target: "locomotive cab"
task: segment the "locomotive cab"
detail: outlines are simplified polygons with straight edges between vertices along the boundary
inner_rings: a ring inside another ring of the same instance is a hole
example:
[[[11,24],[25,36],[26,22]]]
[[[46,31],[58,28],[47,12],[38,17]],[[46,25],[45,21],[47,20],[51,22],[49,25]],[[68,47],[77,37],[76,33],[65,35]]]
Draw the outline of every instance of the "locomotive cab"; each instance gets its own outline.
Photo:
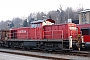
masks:
[[[50,25],[54,24],[55,22],[55,21],[51,19],[46,19],[48,20],[39,20],[31,22],[30,29],[30,31],[33,31],[31,32],[30,33],[31,36],[29,37],[34,40],[40,39],[39,40],[45,39],[44,38],[44,33],[43,26]]]

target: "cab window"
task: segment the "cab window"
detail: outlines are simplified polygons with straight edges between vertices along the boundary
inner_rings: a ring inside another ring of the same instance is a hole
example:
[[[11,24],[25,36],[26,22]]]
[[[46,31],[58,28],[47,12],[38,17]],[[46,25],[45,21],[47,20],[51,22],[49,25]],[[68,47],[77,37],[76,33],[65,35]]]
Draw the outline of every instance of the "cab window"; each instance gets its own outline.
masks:
[[[81,29],[82,33],[82,35],[90,35],[90,32],[89,34],[90,30],[90,29]]]
[[[31,24],[31,28],[36,28],[37,26],[37,24]]]
[[[40,27],[40,24],[37,24],[37,27]]]

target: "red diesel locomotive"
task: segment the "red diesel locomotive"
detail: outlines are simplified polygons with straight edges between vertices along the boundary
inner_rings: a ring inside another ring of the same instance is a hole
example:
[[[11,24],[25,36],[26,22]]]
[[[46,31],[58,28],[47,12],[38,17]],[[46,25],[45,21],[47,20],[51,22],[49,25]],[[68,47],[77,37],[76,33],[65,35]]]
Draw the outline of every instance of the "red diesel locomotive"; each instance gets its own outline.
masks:
[[[54,51],[59,50],[70,50],[75,47],[78,47],[77,44],[80,45],[82,42],[81,35],[79,38],[80,33],[79,35],[80,30],[78,29],[76,24],[72,23],[60,24],[55,24],[54,25],[55,21],[51,19],[46,19],[48,20],[39,20],[31,22],[31,23],[30,27],[15,28],[10,30],[7,36],[8,36],[8,39],[3,40],[4,43],[1,45],[8,47],[15,47],[22,48],[35,49],[50,50],[56,50]],[[80,49],[80,46],[79,47]]]

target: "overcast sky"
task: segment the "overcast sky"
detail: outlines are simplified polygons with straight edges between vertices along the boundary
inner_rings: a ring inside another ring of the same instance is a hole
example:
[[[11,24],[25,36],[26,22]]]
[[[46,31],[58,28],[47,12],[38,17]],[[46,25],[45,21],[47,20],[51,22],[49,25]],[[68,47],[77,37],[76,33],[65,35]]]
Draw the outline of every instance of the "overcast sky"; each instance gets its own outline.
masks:
[[[42,12],[40,11],[47,12],[53,10],[54,10],[58,9],[60,5],[62,5],[64,10],[65,8],[70,7],[71,7],[75,9],[78,7],[82,7],[82,5],[85,9],[89,9],[90,8],[90,4],[89,0],[0,0],[0,21],[3,20],[12,19],[14,17],[25,17],[23,16],[27,17],[30,13],[37,12]]]

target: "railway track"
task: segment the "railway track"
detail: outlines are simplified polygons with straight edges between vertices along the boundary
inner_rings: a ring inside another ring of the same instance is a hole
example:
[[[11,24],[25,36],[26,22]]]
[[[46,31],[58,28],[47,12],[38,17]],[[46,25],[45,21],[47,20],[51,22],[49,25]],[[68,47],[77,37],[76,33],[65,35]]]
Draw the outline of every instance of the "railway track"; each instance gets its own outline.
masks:
[[[13,54],[21,55],[26,56],[35,57],[47,59],[54,60],[69,60],[71,59],[62,58],[50,56],[46,56],[35,54],[33,54],[23,53],[19,51],[20,52],[10,51],[6,49],[5,50],[1,49],[0,48],[0,52]]]
[[[52,54],[61,54],[66,55],[79,56],[86,57],[90,57],[90,52],[86,51],[77,51],[65,52],[52,52],[42,51],[38,51],[39,52],[44,52]],[[35,50],[34,49],[34,51],[35,51]],[[37,51],[36,51],[36,52],[37,52]]]
[[[72,55],[73,54],[74,55],[87,57],[90,57],[90,51],[73,51],[68,54]]]
[[[62,51],[64,52],[60,51],[59,52],[51,51],[47,51],[35,50],[29,50],[33,52],[35,51],[36,52],[43,52],[53,54],[61,54],[66,55],[79,56],[86,57],[90,57],[90,51],[76,51],[78,50],[72,51],[67,52],[69,51]]]
[[[57,56],[62,55],[66,55],[75,56],[86,57],[90,57],[90,52],[86,51],[78,51],[64,52],[53,52],[47,51],[49,52],[45,51],[37,50],[32,50],[28,51],[24,49],[23,50],[21,49],[18,50],[18,49],[9,49],[13,51],[9,51],[10,50],[4,48],[5,50],[1,50],[0,48],[0,52],[8,53],[21,55],[35,57],[47,59],[58,60],[70,60],[70,58],[64,58],[53,56],[46,55],[48,56],[44,55],[39,55],[38,53],[40,53],[45,54],[43,53],[48,54],[59,55]],[[20,51],[24,51],[22,52],[26,51],[28,53],[23,53]],[[27,54],[30,52],[31,52],[33,53]],[[33,52],[34,52],[38,52],[35,54]],[[17,50],[16,52],[13,50]],[[20,52],[17,52],[18,51]],[[2,49],[3,49],[3,48],[2,48]],[[8,51],[7,51],[7,50],[8,50]]]

